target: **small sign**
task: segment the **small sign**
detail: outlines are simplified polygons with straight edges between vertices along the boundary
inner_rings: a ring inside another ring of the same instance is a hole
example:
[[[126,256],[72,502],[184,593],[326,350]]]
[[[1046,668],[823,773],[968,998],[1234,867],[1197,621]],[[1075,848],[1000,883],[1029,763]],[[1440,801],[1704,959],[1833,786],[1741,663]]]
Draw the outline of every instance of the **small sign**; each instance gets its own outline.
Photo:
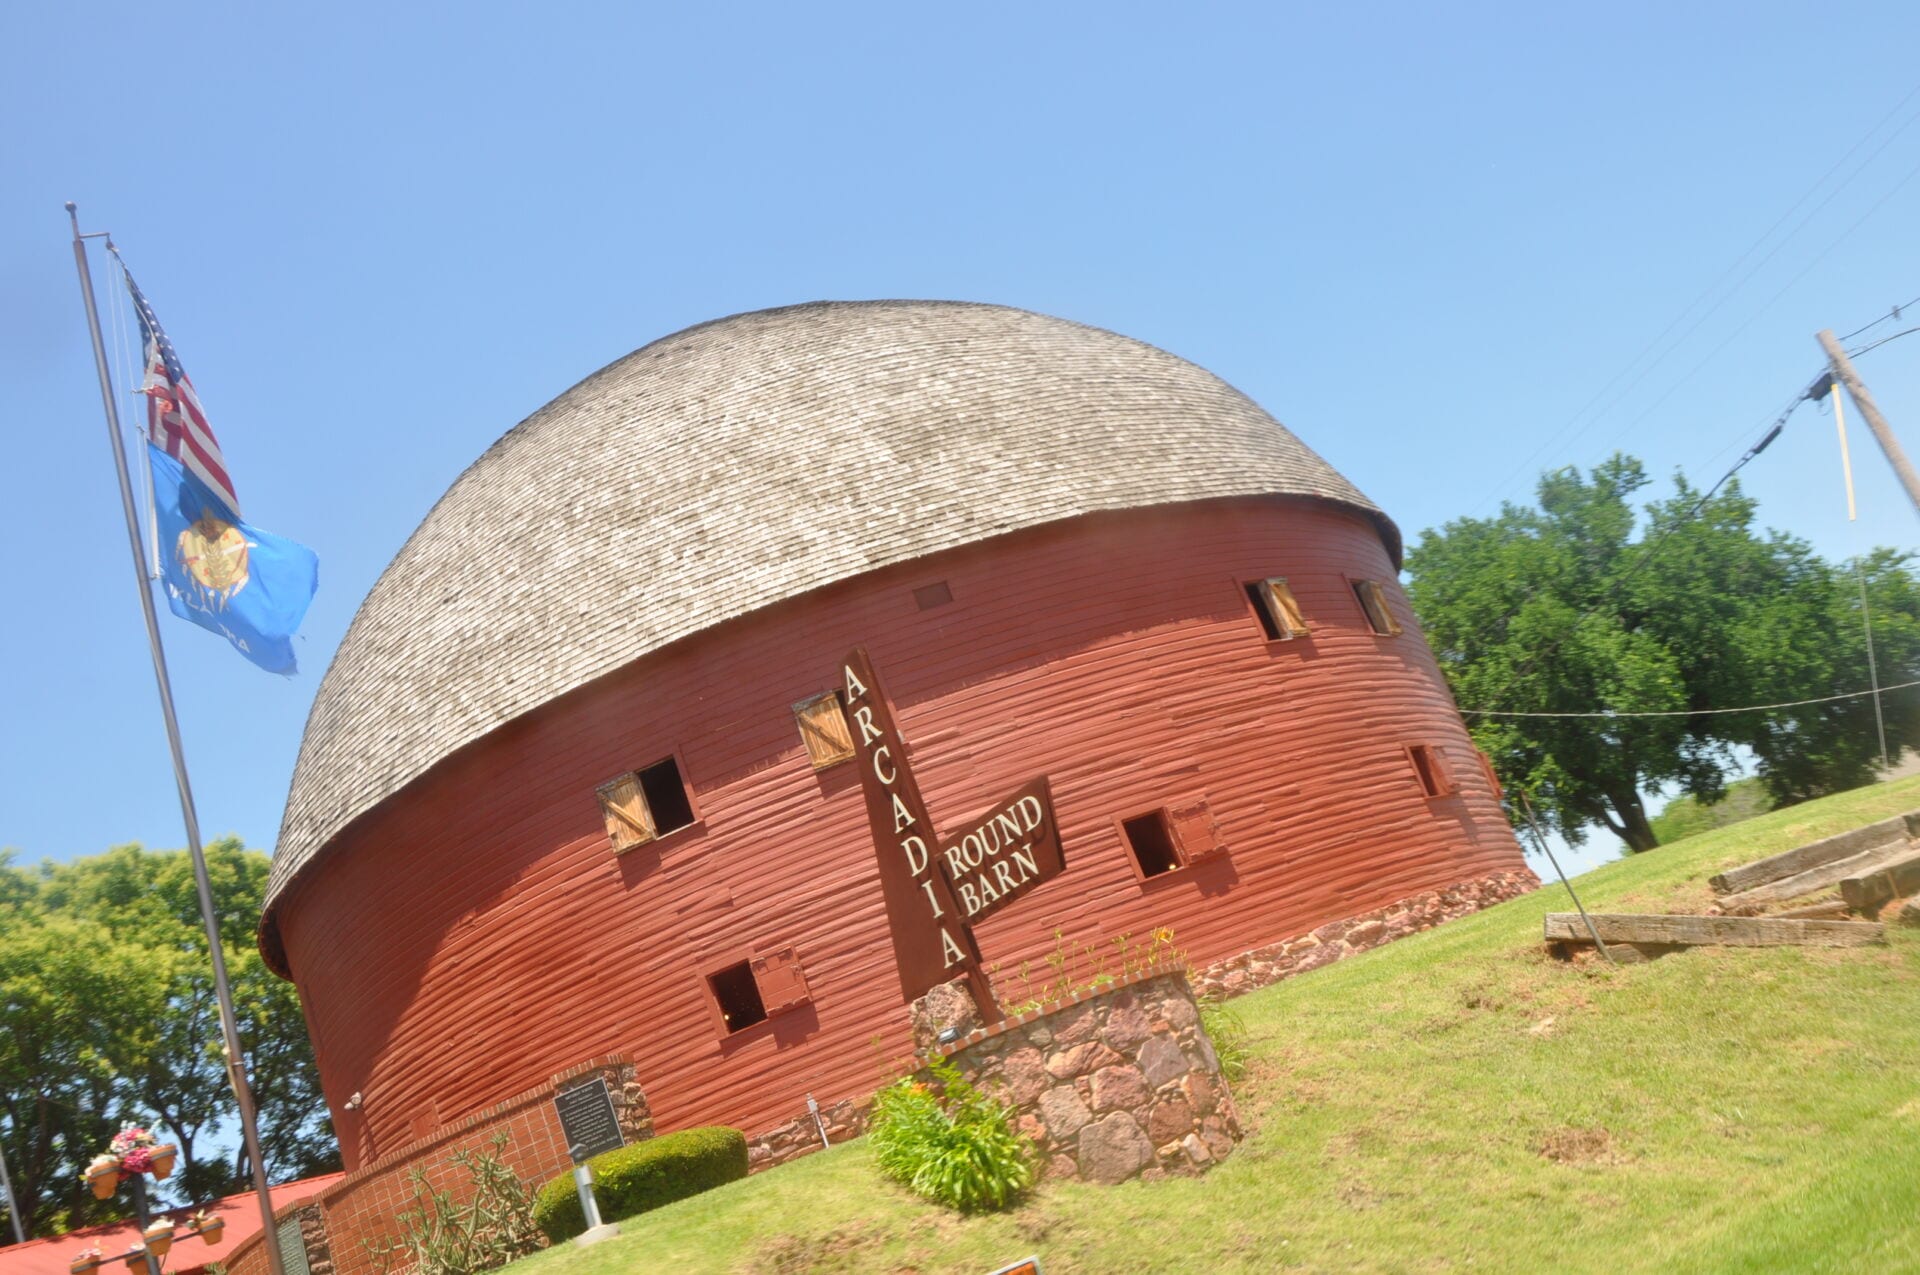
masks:
[[[620,1148],[625,1142],[604,1076],[595,1078],[555,1095],[554,1105],[574,1162],[581,1163],[595,1155]]]
[[[1036,1255],[997,1269],[989,1275],[1043,1275],[1039,1259]]]

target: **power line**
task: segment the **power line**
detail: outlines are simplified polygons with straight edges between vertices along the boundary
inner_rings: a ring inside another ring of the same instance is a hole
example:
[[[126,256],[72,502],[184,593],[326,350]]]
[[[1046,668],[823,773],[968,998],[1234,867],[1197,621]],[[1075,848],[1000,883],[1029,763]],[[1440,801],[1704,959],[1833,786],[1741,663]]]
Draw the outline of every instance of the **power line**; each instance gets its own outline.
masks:
[[[1920,303],[1920,296],[1903,304],[1893,306],[1888,314],[1880,317],[1839,339],[1844,342],[1890,319],[1897,320],[1901,317],[1904,311]]]
[[[1600,403],[1599,411],[1567,439],[1568,446],[1604,418],[1605,414],[1653,371],[1794,238],[1920,116],[1920,111],[1903,122],[1867,157],[1758,260],[1715,303],[1697,317],[1686,330],[1608,399],[1609,393],[1651,353],[1700,305],[1721,289],[1722,285],[1873,137],[1920,93],[1920,85],[1915,86],[1865,133],[1769,226],[1727,269],[1690,302],[1641,351],[1496,486],[1494,494],[1475,507],[1482,508],[1517,477],[1531,468],[1542,454],[1561,443],[1562,438]],[[1679,380],[1653,406],[1658,406],[1724,348],[1726,341]],[[1652,406],[1628,425],[1629,430],[1653,410]],[[1779,299],[1778,293],[1761,307],[1762,311]],[[1837,245],[1838,239],[1820,254],[1821,259]],[[1857,221],[1840,239],[1859,227]],[[1736,333],[1752,323],[1758,311]],[[1787,286],[1797,284],[1805,271]]]
[[[1849,357],[1857,357],[1897,339],[1920,331],[1920,325],[1887,336],[1862,347],[1848,352]]]
[[[1572,712],[1545,712],[1489,710],[1466,708],[1459,709],[1464,714],[1497,717],[1541,718],[1657,718],[1729,714],[1776,710],[1859,698],[1920,685],[1920,681],[1910,681],[1900,684],[1855,692],[1789,702],[1716,709],[1649,711],[1621,711],[1611,710]]]

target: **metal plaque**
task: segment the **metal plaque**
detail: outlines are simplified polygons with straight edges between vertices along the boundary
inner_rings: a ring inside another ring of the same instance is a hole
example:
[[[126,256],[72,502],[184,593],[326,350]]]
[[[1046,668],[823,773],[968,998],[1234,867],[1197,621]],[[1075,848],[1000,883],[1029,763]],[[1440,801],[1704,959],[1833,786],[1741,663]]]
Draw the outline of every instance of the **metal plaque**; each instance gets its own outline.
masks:
[[[625,1138],[619,1126],[605,1077],[595,1078],[555,1095],[553,1102],[574,1162],[581,1163],[595,1155],[620,1148],[625,1144]]]

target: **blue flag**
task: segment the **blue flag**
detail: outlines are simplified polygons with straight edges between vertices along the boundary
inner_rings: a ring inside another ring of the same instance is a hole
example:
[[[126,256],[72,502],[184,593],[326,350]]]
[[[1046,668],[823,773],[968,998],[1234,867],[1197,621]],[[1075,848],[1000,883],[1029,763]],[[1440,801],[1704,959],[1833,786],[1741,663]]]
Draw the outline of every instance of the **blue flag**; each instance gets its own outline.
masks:
[[[224,637],[251,662],[270,672],[291,674],[297,667],[291,642],[317,589],[317,556],[305,546],[261,530],[240,519],[194,475],[186,472],[180,461],[149,442],[162,583],[172,612]]]

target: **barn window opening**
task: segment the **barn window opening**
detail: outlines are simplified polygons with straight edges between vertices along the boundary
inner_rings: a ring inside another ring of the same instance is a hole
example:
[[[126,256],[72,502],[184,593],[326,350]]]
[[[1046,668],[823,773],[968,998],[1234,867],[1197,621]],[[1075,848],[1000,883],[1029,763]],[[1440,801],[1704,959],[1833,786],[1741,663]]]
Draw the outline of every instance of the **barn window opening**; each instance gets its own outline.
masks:
[[[1378,582],[1370,580],[1358,580],[1351,582],[1354,592],[1373,632],[1379,636],[1399,635],[1403,630],[1393,616],[1385,598],[1384,590]]]
[[[852,759],[855,753],[850,726],[838,691],[819,695],[792,705],[800,735],[814,770],[819,771]]]
[[[952,594],[949,586],[944,580],[914,589],[914,597],[919,610],[925,611],[952,602]]]
[[[1245,589],[1264,634],[1269,641],[1288,640],[1306,635],[1308,629],[1301,609],[1284,578],[1271,578],[1247,584]]]
[[[708,976],[709,987],[719,1007],[727,1032],[736,1032],[765,1020],[767,1013],[750,962],[744,961]]]
[[[1165,809],[1161,809],[1121,821],[1124,835],[1144,877],[1154,877],[1171,871],[1181,866],[1180,855],[1175,845]]]
[[[647,805],[652,814],[656,835],[663,835],[695,823],[694,811],[676,760],[668,757],[638,772],[638,782]]]
[[[1444,796],[1455,790],[1440,750],[1427,745],[1408,745],[1408,753],[1424,793],[1428,797]]]

